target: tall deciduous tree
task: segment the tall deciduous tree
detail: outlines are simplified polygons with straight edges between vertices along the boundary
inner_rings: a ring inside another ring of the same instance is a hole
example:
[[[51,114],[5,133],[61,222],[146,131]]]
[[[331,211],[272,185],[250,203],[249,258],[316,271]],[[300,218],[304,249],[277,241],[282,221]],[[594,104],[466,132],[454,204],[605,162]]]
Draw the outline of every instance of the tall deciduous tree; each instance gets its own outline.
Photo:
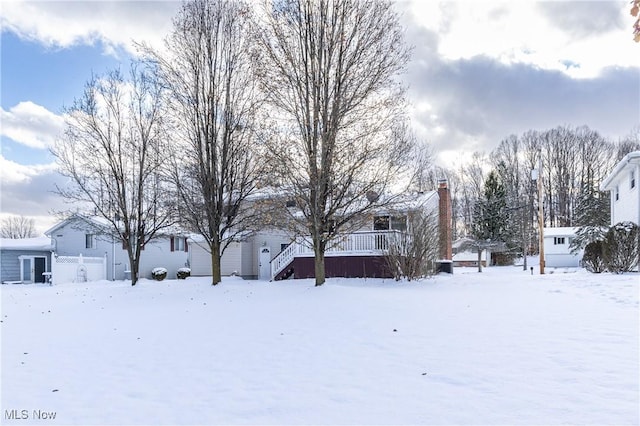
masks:
[[[35,220],[21,215],[19,216],[9,216],[4,218],[0,224],[0,237],[12,239],[31,238],[36,236],[35,225]]]
[[[632,0],[631,2],[632,6],[630,12],[633,17],[637,18],[634,23],[633,28],[633,33],[635,42],[640,42],[640,0]]]
[[[256,118],[260,104],[256,82],[252,74],[251,42],[252,14],[248,5],[240,1],[195,0],[184,3],[174,22],[173,31],[166,40],[166,51],[159,52],[146,49],[148,56],[159,65],[160,76],[170,95],[176,134],[176,144],[172,153],[174,161],[172,175],[180,202],[181,217],[187,226],[204,237],[211,255],[213,286],[221,281],[220,259],[226,247],[240,234],[248,232],[252,209],[245,203],[258,185],[261,170],[257,147],[258,122]]]
[[[76,208],[84,209],[103,219],[100,223],[105,223],[97,232],[122,242],[127,251],[131,272],[132,285],[136,284],[143,247],[163,230],[174,224],[174,217],[169,200],[165,197],[166,183],[162,178],[161,170],[164,164],[167,142],[162,112],[162,89],[153,72],[141,66],[133,64],[128,80],[120,71],[114,71],[101,78],[92,78],[86,85],[83,95],[67,110],[64,136],[57,141],[51,152],[57,159],[60,173],[69,178],[69,185],[57,188],[58,193]],[[96,221],[88,221],[87,225],[93,226]]]
[[[264,22],[259,31],[257,55],[260,62],[259,78],[278,123],[279,137],[269,151],[275,180],[293,195],[302,214],[290,218],[300,232],[311,236],[315,257],[315,285],[322,285],[325,281],[324,253],[333,238],[365,213],[390,199],[380,195],[388,193],[404,167],[410,143],[402,126],[396,125],[404,123],[402,90],[394,79],[406,64],[409,54],[404,42],[398,17],[389,2],[378,0],[277,0],[265,3]]]

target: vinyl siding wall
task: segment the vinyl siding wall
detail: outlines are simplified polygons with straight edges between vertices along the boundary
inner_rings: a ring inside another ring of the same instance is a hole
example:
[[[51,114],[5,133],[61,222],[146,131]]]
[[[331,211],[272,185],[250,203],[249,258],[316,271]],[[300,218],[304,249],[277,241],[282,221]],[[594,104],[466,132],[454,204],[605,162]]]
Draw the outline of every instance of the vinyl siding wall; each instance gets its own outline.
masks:
[[[0,282],[9,281],[20,281],[20,263],[19,256],[29,256],[46,257],[45,272],[51,272],[51,252],[47,251],[41,251],[33,250],[29,251],[15,250],[0,250]]]
[[[94,248],[86,248],[86,234],[92,232],[83,230],[80,225],[69,223],[53,232],[51,236],[58,255],[63,256],[77,256],[81,254],[87,257],[107,257],[107,280],[124,280],[125,272],[130,270],[129,262],[126,250],[123,249],[120,241],[114,242],[107,236],[96,236]],[[141,255],[139,274],[139,278],[151,278],[151,272],[154,267],[165,267],[168,271],[167,278],[171,279],[176,278],[177,270],[187,265],[188,259],[188,252],[182,251],[171,251],[170,237],[162,237],[146,245]]]

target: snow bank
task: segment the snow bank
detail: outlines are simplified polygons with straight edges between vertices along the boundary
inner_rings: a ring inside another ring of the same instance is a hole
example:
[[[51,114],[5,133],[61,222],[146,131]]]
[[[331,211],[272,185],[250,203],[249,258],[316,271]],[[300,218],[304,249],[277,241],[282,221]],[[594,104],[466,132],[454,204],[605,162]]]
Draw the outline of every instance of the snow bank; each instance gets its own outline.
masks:
[[[47,424],[617,424],[637,424],[639,400],[638,275],[593,275],[583,272],[533,275],[518,268],[494,268],[478,274],[472,267],[416,283],[397,283],[390,280],[330,279],[324,287],[315,288],[312,279],[271,283],[230,278],[213,287],[209,277],[157,282],[143,279],[133,288],[126,282],[105,282],[43,286],[2,286],[2,413],[5,424],[30,424],[36,409],[57,413]],[[27,410],[29,421],[7,419],[7,410]]]

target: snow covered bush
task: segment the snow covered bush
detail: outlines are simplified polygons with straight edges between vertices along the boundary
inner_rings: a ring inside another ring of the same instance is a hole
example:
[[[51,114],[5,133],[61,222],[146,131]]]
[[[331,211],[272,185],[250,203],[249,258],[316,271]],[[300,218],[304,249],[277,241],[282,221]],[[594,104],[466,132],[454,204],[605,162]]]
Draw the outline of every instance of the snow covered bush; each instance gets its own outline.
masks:
[[[638,226],[632,222],[627,221],[618,223],[610,228],[605,238],[603,250],[604,259],[608,270],[613,273],[621,273],[630,271],[634,269],[638,263],[640,230]]]
[[[184,268],[179,268],[177,272],[177,278],[180,279],[185,279],[190,276],[190,272],[191,272],[190,268],[182,267]]]
[[[167,275],[167,271],[166,269],[161,267],[156,267],[158,268],[154,268],[151,272],[152,277],[154,280],[161,281],[165,279]]]
[[[596,240],[587,244],[584,250],[582,261],[583,266],[590,272],[595,273],[601,273],[607,270],[606,263],[603,254],[604,242],[600,240]]]

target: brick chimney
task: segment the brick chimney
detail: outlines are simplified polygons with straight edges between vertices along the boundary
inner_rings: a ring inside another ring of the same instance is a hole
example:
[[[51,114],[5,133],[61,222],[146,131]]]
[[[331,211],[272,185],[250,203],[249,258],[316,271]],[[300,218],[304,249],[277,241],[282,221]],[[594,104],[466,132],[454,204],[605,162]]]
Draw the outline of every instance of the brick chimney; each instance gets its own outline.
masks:
[[[452,260],[452,209],[450,193],[447,180],[445,179],[440,179],[438,183],[439,207],[439,255],[441,260]]]

